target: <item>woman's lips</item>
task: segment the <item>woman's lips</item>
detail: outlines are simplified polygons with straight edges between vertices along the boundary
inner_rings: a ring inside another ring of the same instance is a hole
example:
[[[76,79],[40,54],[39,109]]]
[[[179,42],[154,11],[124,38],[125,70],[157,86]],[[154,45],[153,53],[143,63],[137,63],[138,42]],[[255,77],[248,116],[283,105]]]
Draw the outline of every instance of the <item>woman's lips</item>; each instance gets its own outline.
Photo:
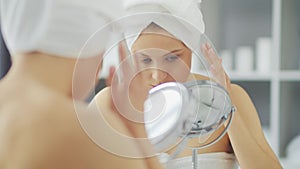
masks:
[[[153,88],[159,85],[161,84],[159,84],[153,85],[152,83],[151,87]]]

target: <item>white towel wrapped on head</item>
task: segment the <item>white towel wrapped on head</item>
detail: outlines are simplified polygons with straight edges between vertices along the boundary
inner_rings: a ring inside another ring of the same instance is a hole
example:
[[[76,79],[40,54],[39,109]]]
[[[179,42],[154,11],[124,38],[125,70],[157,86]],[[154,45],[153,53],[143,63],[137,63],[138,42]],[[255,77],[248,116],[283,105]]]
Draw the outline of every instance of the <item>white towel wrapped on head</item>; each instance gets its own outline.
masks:
[[[199,39],[200,41],[200,35],[204,33],[205,26],[204,25],[203,17],[198,5],[199,1],[195,0],[124,0],[124,7],[126,12],[129,17],[127,27],[125,33],[129,47],[131,47],[140,34],[146,27],[152,23],[156,24],[164,29],[175,37],[184,42],[190,49],[194,49],[200,46]]]
[[[31,52],[38,51],[60,56],[71,57],[77,57],[83,46],[90,37],[92,35],[100,28],[112,20],[122,15],[122,4],[121,0],[112,0],[108,1],[104,0],[0,0],[0,6],[1,28],[3,35],[5,41],[11,54]],[[102,52],[105,41],[108,37],[108,33],[103,33],[101,36],[95,37],[99,39],[93,39],[93,45],[80,56],[84,57],[89,57],[98,55]]]

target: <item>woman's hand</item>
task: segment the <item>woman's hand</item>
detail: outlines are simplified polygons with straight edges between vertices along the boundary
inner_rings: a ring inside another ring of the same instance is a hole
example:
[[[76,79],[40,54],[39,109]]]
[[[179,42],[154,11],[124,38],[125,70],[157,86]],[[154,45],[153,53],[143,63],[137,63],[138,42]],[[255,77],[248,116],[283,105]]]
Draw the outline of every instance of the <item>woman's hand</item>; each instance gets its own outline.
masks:
[[[139,87],[134,83],[132,83],[137,72],[137,71],[131,59],[130,53],[124,41],[119,44],[119,51],[120,63],[118,67],[111,67],[110,70],[109,76],[106,84],[111,86],[111,90],[112,108],[118,113],[124,117],[128,123],[136,122],[139,123],[143,123],[143,113],[136,109],[132,102],[130,98],[131,95],[140,96],[142,92],[139,91]]]
[[[141,90],[140,83],[133,82],[135,77],[138,72],[137,68],[134,65],[130,57],[130,53],[124,41],[119,46],[119,51],[120,63],[118,67],[110,69],[110,74],[108,80],[111,87],[111,92],[112,108],[117,115],[122,115],[121,119],[124,124],[128,128],[131,135],[130,137],[137,138],[136,142],[139,146],[144,155],[149,157],[154,155],[155,153],[151,145],[148,141],[144,123],[144,114],[140,110],[136,109],[130,96],[131,94],[144,104],[145,96]],[[146,161],[155,161],[155,165],[160,165],[156,158],[150,158]]]
[[[201,50],[206,58],[208,62],[210,65],[210,70],[212,73],[213,77],[211,77],[212,79],[213,80],[223,86],[228,92],[230,95],[231,89],[231,83],[229,77],[225,71],[222,65],[222,59],[218,57],[214,50],[209,43],[206,43],[201,46]]]

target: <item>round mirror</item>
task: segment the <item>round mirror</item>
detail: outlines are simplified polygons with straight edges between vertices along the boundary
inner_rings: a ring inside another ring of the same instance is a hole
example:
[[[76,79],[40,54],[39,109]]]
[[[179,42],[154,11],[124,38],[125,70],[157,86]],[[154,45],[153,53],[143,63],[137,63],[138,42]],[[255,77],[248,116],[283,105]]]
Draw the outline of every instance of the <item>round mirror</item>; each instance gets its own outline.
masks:
[[[220,127],[228,118],[232,112],[232,106],[230,98],[226,90],[221,86],[211,81],[200,80],[183,83],[171,82],[162,84],[150,90],[148,98],[145,103],[145,126],[148,137],[157,152],[164,152],[173,147],[182,141],[182,139],[200,137],[211,133]]]

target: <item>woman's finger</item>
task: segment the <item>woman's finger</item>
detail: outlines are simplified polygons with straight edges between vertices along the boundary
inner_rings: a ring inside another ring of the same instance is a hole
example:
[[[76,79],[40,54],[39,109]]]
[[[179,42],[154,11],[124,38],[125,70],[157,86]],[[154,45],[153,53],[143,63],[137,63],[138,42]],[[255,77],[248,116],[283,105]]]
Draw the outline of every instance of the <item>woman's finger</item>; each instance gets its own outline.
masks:
[[[128,80],[132,78],[134,71],[134,67],[131,59],[131,55],[129,50],[127,46],[125,41],[122,41],[119,45],[119,51],[120,63],[119,68],[121,72],[119,72],[120,74],[120,78],[122,78],[122,80]]]
[[[113,78],[113,77],[115,74],[116,68],[113,66],[112,65],[109,69],[109,74],[106,80],[106,86],[111,86]]]
[[[208,48],[207,50],[207,45],[206,44],[202,44],[201,46],[201,50],[207,60],[210,66],[213,62],[213,60],[212,60],[210,56],[209,58]]]
[[[201,46],[201,49],[208,62],[210,66],[210,70],[213,76],[212,79],[221,85],[226,89],[228,88],[227,84],[228,82],[227,78],[230,79],[227,77],[222,65],[222,59],[218,57],[216,53],[212,47],[209,43],[206,43]]]
[[[120,42],[119,47],[119,53],[120,61],[122,62],[123,61],[128,57],[129,53],[129,49],[127,47],[125,40],[124,40]]]

